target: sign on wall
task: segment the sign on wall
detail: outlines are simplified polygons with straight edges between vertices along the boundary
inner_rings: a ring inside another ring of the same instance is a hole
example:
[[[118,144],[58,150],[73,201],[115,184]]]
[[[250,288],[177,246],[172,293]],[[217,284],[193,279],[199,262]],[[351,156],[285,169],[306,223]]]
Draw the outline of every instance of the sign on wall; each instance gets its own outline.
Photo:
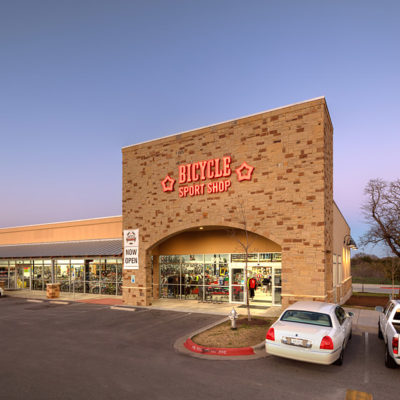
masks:
[[[134,229],[132,230],[124,230],[124,269],[139,269],[139,229]]]
[[[233,170],[236,174],[239,182],[251,180],[254,167],[244,162],[234,170],[231,165],[232,161],[231,156],[223,156],[225,157],[190,163],[192,164],[181,164],[178,168],[178,191],[179,197],[189,197],[207,194],[219,193],[228,191],[232,184],[231,177]],[[162,188],[164,192],[172,192],[175,190],[174,186],[177,180],[168,175],[161,181]]]

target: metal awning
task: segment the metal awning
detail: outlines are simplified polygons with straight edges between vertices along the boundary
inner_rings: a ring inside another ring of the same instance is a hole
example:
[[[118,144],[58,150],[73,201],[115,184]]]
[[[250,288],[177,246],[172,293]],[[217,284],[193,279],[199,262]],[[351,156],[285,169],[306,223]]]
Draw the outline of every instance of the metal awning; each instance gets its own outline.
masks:
[[[103,239],[101,240],[75,241],[46,243],[25,244],[11,245],[0,245],[0,258],[34,258],[57,257],[76,257],[99,256],[122,256],[122,239]]]

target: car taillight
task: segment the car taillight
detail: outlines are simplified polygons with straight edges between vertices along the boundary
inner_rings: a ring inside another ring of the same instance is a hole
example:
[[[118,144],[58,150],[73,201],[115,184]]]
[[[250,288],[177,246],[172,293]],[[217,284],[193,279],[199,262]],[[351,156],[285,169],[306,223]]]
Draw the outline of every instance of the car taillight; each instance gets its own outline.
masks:
[[[267,340],[275,341],[275,335],[274,328],[271,327],[268,331],[266,337]]]
[[[332,339],[328,336],[324,336],[322,340],[321,339],[320,349],[331,350],[335,349],[334,348]]]
[[[399,343],[398,337],[394,337],[392,340],[392,344],[393,352],[394,354],[398,354],[398,341]]]

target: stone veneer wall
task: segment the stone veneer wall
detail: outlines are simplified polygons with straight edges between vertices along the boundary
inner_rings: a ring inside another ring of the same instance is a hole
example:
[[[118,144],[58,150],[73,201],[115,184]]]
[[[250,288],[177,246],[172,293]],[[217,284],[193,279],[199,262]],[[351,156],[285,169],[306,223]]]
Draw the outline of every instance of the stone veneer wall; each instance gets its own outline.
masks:
[[[243,228],[238,205],[243,199],[247,218],[248,230],[268,238],[282,247],[282,300],[284,306],[299,299],[318,300],[332,300],[332,252],[333,218],[332,172],[333,168],[332,149],[332,126],[324,97],[298,104],[136,145],[123,149],[123,229],[140,228],[140,270],[124,270],[123,295],[124,302],[136,305],[149,305],[152,301],[152,249],[164,240],[182,231],[199,227],[216,226]],[[178,181],[178,165],[222,157],[227,155],[232,156],[232,185],[227,192],[183,198],[178,197],[179,182],[175,182],[175,191],[163,193],[161,183],[167,174]],[[251,181],[238,182],[234,170],[245,161],[255,168]],[[130,274],[136,274],[136,283],[131,285]]]

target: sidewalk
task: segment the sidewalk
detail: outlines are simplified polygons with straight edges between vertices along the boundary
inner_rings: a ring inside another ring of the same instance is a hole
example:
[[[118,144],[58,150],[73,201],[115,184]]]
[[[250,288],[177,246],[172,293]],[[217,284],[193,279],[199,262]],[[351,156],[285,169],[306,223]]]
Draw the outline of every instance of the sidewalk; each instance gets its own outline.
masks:
[[[158,299],[153,302],[152,306],[144,307],[156,310],[165,310],[189,313],[202,313],[226,316],[231,312],[233,307],[239,315],[247,315],[247,310],[239,305],[227,303],[213,303],[199,302],[195,300]],[[76,294],[61,292],[60,297],[53,300],[90,303],[94,304],[119,305],[123,306],[122,296],[114,296],[94,294],[74,293]],[[17,290],[19,291],[6,291],[6,295],[10,297],[15,297],[42,300],[47,300],[46,291]],[[255,316],[270,317],[278,317],[282,311],[281,307],[270,307],[262,309],[251,309],[251,315]]]
[[[189,313],[201,313],[228,316],[233,307],[241,315],[247,315],[247,308],[242,308],[238,305],[227,303],[205,303],[192,300],[159,299],[153,302],[153,305],[145,308],[156,310],[164,310]],[[124,306],[121,296],[114,296],[94,294],[74,293],[67,293],[61,292],[60,297],[54,300],[108,305],[113,306],[117,305]],[[377,333],[377,328],[379,316],[379,312],[364,309],[345,307],[346,311],[350,311],[354,313],[353,322],[353,330],[362,332]],[[6,296],[42,300],[47,300],[46,291],[41,291],[20,290],[18,291],[6,291]],[[251,316],[270,317],[278,317],[282,311],[282,307],[270,307],[263,309],[251,309]]]
[[[59,298],[53,300],[75,302],[83,302],[96,303],[101,300],[104,302],[99,304],[106,304],[113,305],[118,304],[123,305],[122,296],[118,296],[104,295],[95,294],[75,293],[61,292]],[[46,291],[34,290],[6,290],[5,295],[12,297],[40,300],[48,300],[46,295]]]
[[[353,328],[353,331],[357,332],[367,332],[377,334],[378,330],[379,312],[372,310],[363,309],[357,308],[344,307],[346,311],[350,311],[354,313],[352,324]]]

